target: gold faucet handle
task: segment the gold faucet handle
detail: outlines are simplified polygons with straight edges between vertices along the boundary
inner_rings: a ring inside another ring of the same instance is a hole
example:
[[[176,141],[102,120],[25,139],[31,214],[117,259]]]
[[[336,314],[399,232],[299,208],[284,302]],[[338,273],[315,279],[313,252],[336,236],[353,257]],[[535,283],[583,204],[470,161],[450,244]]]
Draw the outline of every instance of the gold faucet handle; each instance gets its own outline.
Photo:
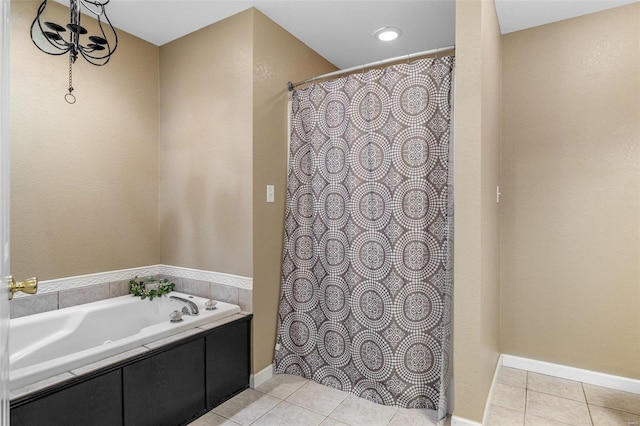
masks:
[[[29,278],[23,281],[15,282],[14,278],[10,276],[10,280],[9,299],[11,300],[14,293],[20,291],[29,294],[33,294],[37,293],[38,281],[36,277]]]

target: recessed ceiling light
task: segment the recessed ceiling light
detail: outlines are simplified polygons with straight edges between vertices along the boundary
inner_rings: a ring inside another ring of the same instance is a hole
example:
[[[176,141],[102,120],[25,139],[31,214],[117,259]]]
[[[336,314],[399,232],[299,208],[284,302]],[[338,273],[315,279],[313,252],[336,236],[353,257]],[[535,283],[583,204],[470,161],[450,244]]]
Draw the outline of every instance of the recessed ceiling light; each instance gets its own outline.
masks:
[[[402,33],[401,29],[394,27],[385,27],[380,29],[375,32],[375,37],[382,41],[391,41],[397,39]]]

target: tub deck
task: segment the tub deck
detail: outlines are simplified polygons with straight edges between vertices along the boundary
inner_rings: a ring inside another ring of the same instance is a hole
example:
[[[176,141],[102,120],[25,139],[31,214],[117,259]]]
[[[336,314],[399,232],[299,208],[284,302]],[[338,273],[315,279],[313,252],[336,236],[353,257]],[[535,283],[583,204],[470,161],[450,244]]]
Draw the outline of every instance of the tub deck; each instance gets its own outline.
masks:
[[[183,321],[176,323],[169,322],[169,312],[182,309],[182,305],[165,297],[151,301],[131,296],[124,296],[10,320],[10,399],[18,397],[120,361],[237,319],[241,316],[239,306],[218,301],[215,311],[208,311],[203,307],[207,299],[176,292],[170,294],[187,298],[198,305],[201,314],[194,316],[183,315]]]

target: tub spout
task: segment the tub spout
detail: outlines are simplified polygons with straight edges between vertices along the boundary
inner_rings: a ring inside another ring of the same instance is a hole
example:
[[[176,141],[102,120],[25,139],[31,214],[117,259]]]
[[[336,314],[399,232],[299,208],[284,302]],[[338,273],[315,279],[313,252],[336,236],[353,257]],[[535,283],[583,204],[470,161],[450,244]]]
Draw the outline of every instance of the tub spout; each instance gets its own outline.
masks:
[[[170,300],[183,304],[182,312],[187,315],[195,316],[199,314],[199,310],[197,305],[193,301],[177,296],[170,296]]]

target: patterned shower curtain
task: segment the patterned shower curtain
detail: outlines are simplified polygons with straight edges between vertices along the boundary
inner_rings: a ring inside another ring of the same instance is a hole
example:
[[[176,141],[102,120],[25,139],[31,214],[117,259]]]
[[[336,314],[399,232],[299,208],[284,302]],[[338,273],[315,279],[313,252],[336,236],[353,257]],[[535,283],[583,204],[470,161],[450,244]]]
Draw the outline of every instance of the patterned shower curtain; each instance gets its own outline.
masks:
[[[290,150],[282,280],[275,359],[275,372],[296,374],[382,404],[437,410],[440,418],[445,416],[451,349],[452,279],[452,188],[450,176],[450,132],[454,57],[446,57],[396,65],[313,85],[293,93]]]

